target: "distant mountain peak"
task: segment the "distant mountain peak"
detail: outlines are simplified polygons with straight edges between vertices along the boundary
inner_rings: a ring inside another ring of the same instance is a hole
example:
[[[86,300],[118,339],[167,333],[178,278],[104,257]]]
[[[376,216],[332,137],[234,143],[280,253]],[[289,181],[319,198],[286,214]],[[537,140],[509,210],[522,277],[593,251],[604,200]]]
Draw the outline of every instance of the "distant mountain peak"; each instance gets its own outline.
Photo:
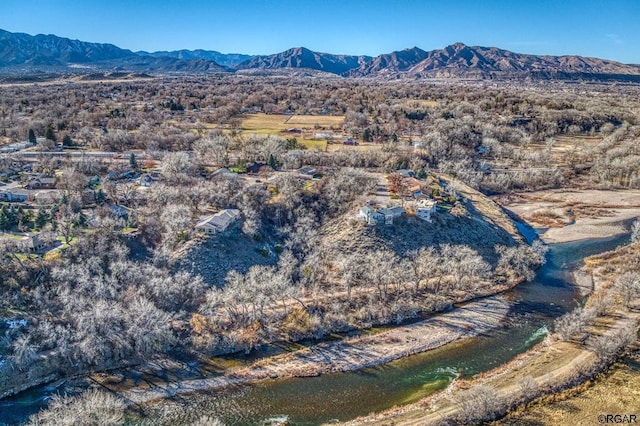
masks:
[[[70,65],[82,64],[88,71],[107,70],[152,71],[163,72],[167,71],[198,72],[222,72],[227,70],[212,61],[195,60],[191,61],[170,58],[143,56],[126,49],[122,49],[112,44],[87,42],[50,35],[39,34],[35,36],[22,33],[13,33],[0,29],[0,68],[17,70],[21,72],[31,72],[39,70],[61,72],[77,72],[78,68],[70,68]]]
[[[317,52],[303,46],[296,47],[271,55],[256,55],[228,54],[200,49],[166,52],[132,52],[107,43],[92,43],[49,35],[30,35],[22,33],[13,33],[0,29],[0,73],[27,73],[36,71],[61,72],[79,72],[78,63],[86,72],[109,71],[207,73],[230,72],[240,70],[286,70],[297,69],[353,77],[394,79],[399,78],[453,77],[492,78],[565,78],[632,79],[640,82],[640,67],[607,60],[569,55],[561,56],[519,54],[494,47],[468,46],[460,41],[440,49],[425,51],[416,46],[372,57],[334,54]]]
[[[293,68],[301,68],[310,69],[337,74],[342,74],[357,67],[363,62],[372,58],[362,56],[338,55],[316,52],[304,47],[295,47],[273,55],[259,55],[251,58],[234,66],[234,68],[239,70],[248,69],[260,69],[273,70]]]

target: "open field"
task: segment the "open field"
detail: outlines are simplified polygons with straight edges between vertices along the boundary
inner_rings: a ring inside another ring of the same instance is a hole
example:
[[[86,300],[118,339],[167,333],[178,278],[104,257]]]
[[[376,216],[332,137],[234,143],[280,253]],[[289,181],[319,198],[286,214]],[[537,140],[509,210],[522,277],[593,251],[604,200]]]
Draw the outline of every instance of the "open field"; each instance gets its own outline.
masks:
[[[248,135],[254,134],[263,135],[276,135],[284,137],[294,137],[308,149],[326,150],[327,146],[327,139],[316,139],[313,137],[315,132],[321,129],[325,130],[329,129],[339,132],[344,121],[344,116],[290,115],[270,114],[252,114],[245,116],[241,124],[241,133]],[[282,133],[294,127],[302,129],[302,133],[298,134],[294,133]]]
[[[495,197],[494,199],[533,227],[549,228],[540,237],[548,243],[555,243],[610,236],[625,232],[624,222],[640,216],[640,190],[545,190],[533,192],[522,193],[506,196]]]
[[[541,152],[547,149],[553,160],[553,165],[558,166],[565,166],[571,164],[570,157],[593,147],[602,141],[602,135],[588,136],[590,135],[574,136],[558,135],[553,138],[554,142],[548,149],[546,142],[532,143],[525,146],[524,151],[531,153]]]
[[[340,142],[336,143],[327,145],[327,151],[356,151],[360,152],[369,151],[382,151],[382,145],[373,143],[360,143],[357,146],[353,145],[345,145]]]
[[[49,86],[79,84],[116,84],[138,82],[145,82],[156,79],[156,77],[149,76],[135,75],[131,74],[125,76],[110,78],[107,75],[94,79],[83,78],[83,76],[73,76],[69,77],[63,76],[56,76],[52,78],[34,82],[29,80],[24,81],[0,82],[0,87],[8,87],[31,86],[35,84],[39,86]]]
[[[334,116],[324,115],[320,116],[312,115],[291,115],[285,123],[289,125],[307,126],[330,127],[340,129],[344,121],[345,116]]]
[[[344,116],[326,116],[304,115],[259,114],[251,114],[244,117],[241,126],[244,131],[258,131],[262,130],[271,131],[283,131],[294,127],[298,127],[304,130],[313,130],[317,128],[324,129],[333,127],[336,130],[341,130],[342,123],[344,122]]]

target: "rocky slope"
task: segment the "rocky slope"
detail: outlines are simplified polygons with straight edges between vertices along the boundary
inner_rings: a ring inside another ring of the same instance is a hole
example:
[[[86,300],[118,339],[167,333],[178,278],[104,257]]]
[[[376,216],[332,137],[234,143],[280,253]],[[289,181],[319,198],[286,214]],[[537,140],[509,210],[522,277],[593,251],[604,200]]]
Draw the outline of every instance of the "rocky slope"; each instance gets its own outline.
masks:
[[[203,59],[195,59],[185,60],[177,58],[144,56],[111,44],[94,43],[64,38],[53,35],[39,35],[33,36],[21,33],[12,33],[0,29],[0,70],[6,73],[55,72],[114,70],[164,72],[223,72],[228,70],[212,61]]]
[[[255,56],[248,60],[235,65],[234,68],[239,70],[244,69],[272,69],[295,68],[307,68],[337,74],[343,74],[357,67],[371,59],[370,57],[362,56],[337,55],[315,52],[303,47],[298,47],[273,55]]]

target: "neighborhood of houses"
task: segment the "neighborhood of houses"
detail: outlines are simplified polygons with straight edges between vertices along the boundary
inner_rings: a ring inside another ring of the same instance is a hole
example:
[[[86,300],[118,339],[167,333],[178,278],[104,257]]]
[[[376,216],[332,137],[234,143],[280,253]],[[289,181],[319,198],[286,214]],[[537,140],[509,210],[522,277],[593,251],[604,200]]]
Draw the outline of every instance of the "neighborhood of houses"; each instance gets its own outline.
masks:
[[[408,215],[430,223],[439,203],[443,200],[438,191],[446,192],[446,183],[434,183],[423,170],[419,179],[413,170],[401,169],[390,174],[374,173],[379,179],[377,192],[363,195],[369,200],[358,209],[355,220],[368,226],[391,225],[401,217]],[[60,173],[33,173],[35,159],[20,158],[0,170],[0,207],[11,205],[35,212],[40,208],[54,206],[65,196],[65,188]],[[89,222],[93,211],[91,206],[97,203],[97,192],[107,183],[129,185],[141,198],[149,187],[163,178],[157,168],[145,172],[131,171],[118,175],[112,172],[103,177],[96,176],[89,179],[81,195]],[[255,163],[242,168],[220,168],[207,174],[211,178],[223,176],[241,179],[244,184],[260,184],[266,186],[281,173],[291,173],[301,179],[310,180],[322,179],[323,175],[332,171],[312,166],[305,166],[293,171],[277,172],[264,163]],[[196,219],[191,230],[205,236],[211,236],[225,232],[242,219],[238,209],[225,209]],[[22,228],[22,232],[17,232],[13,229],[4,229],[10,233],[0,234],[0,238],[22,239],[19,245],[24,253],[44,252],[55,245],[59,246],[59,240],[52,233]],[[117,204],[107,205],[114,217],[127,220],[130,208]],[[24,147],[20,145],[10,149]]]
[[[439,205],[444,210],[451,208],[459,198],[458,194],[450,188],[446,182],[441,180],[435,180],[423,172],[419,179],[413,170],[399,169],[379,180],[376,191],[369,194],[369,198],[364,206],[360,206],[355,216],[355,220],[368,226],[385,225],[393,225],[396,220],[404,215],[413,216],[423,221],[431,223]]]

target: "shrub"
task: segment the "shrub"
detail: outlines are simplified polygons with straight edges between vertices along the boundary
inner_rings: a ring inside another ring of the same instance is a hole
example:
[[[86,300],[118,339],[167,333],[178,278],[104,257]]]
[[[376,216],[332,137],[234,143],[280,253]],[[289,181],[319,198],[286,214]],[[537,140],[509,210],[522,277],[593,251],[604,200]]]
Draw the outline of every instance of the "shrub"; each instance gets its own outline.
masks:
[[[48,408],[31,417],[28,424],[31,426],[58,425],[63,426],[86,425],[107,426],[124,424],[124,417],[125,403],[113,394],[95,389],[91,389],[78,396],[53,396]]]

